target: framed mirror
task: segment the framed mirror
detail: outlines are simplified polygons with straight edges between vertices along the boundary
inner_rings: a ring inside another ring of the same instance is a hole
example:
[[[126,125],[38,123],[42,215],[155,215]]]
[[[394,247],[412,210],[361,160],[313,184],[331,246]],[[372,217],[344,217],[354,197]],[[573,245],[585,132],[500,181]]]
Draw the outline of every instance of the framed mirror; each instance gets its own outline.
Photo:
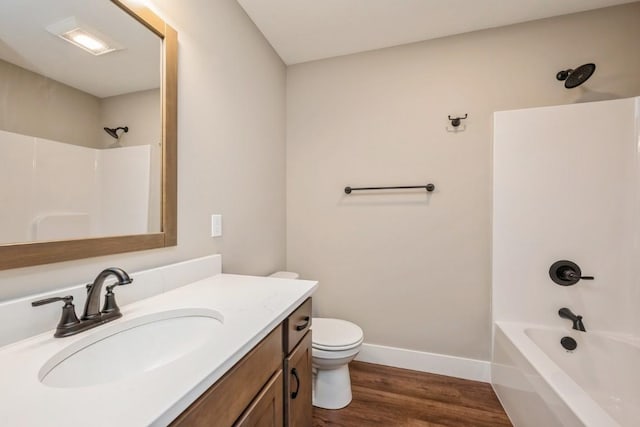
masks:
[[[0,6],[0,270],[177,245],[177,32],[136,0],[6,0]]]

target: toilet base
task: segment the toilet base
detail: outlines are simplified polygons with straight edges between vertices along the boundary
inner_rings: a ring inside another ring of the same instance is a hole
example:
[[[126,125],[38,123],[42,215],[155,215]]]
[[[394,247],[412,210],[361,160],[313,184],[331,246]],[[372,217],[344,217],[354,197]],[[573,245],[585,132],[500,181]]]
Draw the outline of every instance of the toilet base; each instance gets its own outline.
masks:
[[[340,409],[345,407],[352,401],[352,395],[350,377],[347,363],[335,369],[314,369],[313,384],[313,406],[326,409]]]

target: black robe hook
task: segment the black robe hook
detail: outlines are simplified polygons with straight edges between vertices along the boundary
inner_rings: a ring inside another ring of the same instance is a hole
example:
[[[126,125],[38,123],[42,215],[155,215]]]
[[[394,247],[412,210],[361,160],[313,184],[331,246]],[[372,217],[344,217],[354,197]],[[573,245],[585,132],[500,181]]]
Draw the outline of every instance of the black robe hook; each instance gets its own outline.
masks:
[[[459,126],[461,124],[461,120],[464,119],[468,118],[468,114],[465,114],[464,117],[451,117],[451,115],[448,115],[448,119],[451,121],[451,125],[455,128]]]

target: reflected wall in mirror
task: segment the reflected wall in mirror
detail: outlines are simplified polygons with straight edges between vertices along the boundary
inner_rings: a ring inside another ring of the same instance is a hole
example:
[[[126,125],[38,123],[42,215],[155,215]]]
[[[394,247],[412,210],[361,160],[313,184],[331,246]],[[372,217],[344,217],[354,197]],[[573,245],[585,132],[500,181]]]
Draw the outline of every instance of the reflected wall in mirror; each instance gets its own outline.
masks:
[[[0,228],[0,268],[10,268],[122,252],[176,245],[176,145],[177,43],[175,31],[149,10],[134,3],[108,0],[4,0],[0,6]]]

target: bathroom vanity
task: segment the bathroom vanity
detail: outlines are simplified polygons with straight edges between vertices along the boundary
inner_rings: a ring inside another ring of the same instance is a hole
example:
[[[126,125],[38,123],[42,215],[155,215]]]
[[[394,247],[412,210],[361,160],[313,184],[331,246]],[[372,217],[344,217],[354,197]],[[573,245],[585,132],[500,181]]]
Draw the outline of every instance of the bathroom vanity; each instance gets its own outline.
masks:
[[[312,419],[312,408],[311,333],[309,329],[311,324],[311,299],[310,297],[255,347],[222,378],[204,393],[170,425],[175,426],[228,426],[233,425],[246,427],[253,426],[310,426]]]
[[[317,282],[222,274],[216,274],[130,303],[132,294],[159,284],[180,280],[183,272],[192,268],[161,273],[156,270],[133,274],[133,284],[120,287],[122,318],[79,334],[64,338],[53,338],[53,320],[48,331],[4,346],[0,350],[2,373],[0,425],[84,425],[89,418],[94,426],[132,425],[223,426],[239,425],[246,426],[307,426],[311,424],[311,296],[317,287]],[[55,320],[61,307],[31,308],[29,302],[50,294],[44,294],[0,304],[0,319],[13,317],[16,325],[25,320],[20,316],[39,316],[48,310]],[[81,285],[60,292],[75,294],[86,292]]]

